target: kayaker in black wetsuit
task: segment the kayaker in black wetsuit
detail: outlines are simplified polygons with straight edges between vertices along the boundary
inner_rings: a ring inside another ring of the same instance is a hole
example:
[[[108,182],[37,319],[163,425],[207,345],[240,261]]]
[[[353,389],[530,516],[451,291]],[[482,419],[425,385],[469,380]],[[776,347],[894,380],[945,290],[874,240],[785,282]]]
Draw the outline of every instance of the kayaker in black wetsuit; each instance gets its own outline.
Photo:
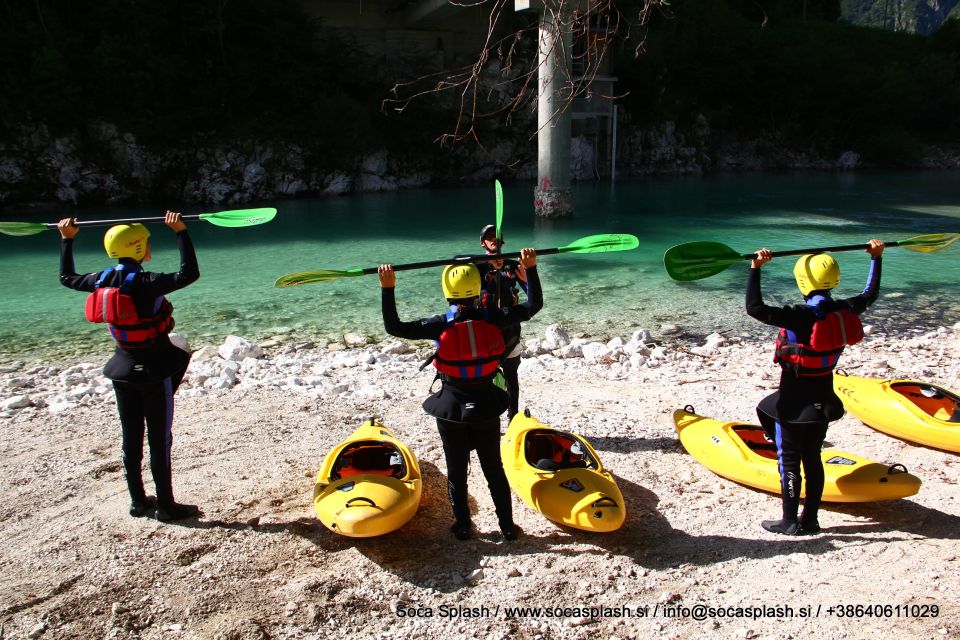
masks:
[[[200,514],[197,505],[176,503],[173,492],[171,464],[173,397],[188,367],[191,355],[173,345],[167,336],[173,327],[172,306],[163,296],[189,285],[200,277],[195,251],[180,213],[166,211],[165,224],[176,233],[180,254],[180,270],[176,273],[155,273],[142,271],[142,263],[151,259],[149,232],[142,224],[116,225],[105,233],[104,244],[108,256],[119,259],[117,266],[98,273],[77,274],[74,266],[73,239],[79,230],[70,217],[57,224],[62,238],[61,249],[60,282],[68,288],[91,293],[86,308],[88,320],[106,323],[117,345],[114,354],[104,367],[104,375],[113,381],[122,429],[122,457],[131,504],[129,514],[135,517],[151,515],[162,521],[182,519]],[[146,496],[142,478],[142,464],[145,424],[150,450],[150,465],[156,489],[156,498]]]
[[[527,294],[527,280],[525,270],[521,264],[514,260],[504,259],[477,263],[482,283],[481,305],[488,309],[505,308],[519,303],[519,288]],[[502,369],[509,397],[508,420],[512,419],[519,411],[519,390],[518,369],[521,362],[521,324],[517,323],[501,328],[506,346]],[[496,254],[504,242],[502,237],[498,242],[495,225],[486,225],[481,232],[481,245],[488,255]]]
[[[512,540],[519,534],[512,517],[512,501],[500,454],[500,416],[507,408],[508,396],[494,381],[505,344],[499,328],[528,320],[542,308],[543,302],[536,266],[536,253],[531,247],[521,250],[521,264],[526,268],[529,287],[527,302],[501,309],[481,309],[479,305],[481,286],[479,272],[475,265],[456,265],[445,268],[442,277],[443,293],[452,307],[447,314],[406,322],[399,320],[394,293],[396,277],[391,265],[381,265],[379,269],[384,325],[388,334],[409,339],[431,339],[439,342],[435,362],[441,381],[440,390],[428,397],[423,404],[424,411],[436,418],[447,467],[449,495],[455,521],[451,530],[458,539],[470,539],[472,528],[467,497],[467,478],[470,450],[475,449],[495,506],[501,531],[505,539]]]
[[[845,409],[833,389],[833,370],[845,345],[853,344],[863,337],[859,316],[878,298],[884,245],[880,240],[871,240],[867,251],[872,257],[866,288],[861,294],[844,300],[834,300],[829,293],[839,283],[840,271],[836,261],[828,254],[804,255],[796,263],[794,274],[806,304],[786,307],[769,307],[762,302],[760,268],[772,259],[770,249],[760,249],[751,264],[746,295],[746,312],[752,317],[764,323],[782,328],[777,339],[775,359],[782,367],[779,390],[762,400],[757,408],[758,418],[777,446],[782,492],[782,519],[764,521],[761,525],[768,531],[789,535],[819,532],[818,512],[824,485],[824,470],[820,454],[829,423],[842,417]],[[803,513],[798,517],[801,487],[801,462],[806,483],[806,495]]]

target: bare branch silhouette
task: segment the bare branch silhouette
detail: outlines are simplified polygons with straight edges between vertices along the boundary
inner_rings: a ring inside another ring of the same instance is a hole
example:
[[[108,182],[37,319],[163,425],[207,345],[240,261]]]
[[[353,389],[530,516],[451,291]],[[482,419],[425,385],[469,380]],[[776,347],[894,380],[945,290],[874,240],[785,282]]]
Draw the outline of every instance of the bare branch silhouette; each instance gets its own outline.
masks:
[[[402,112],[415,100],[448,93],[452,96],[456,117],[451,129],[436,139],[442,145],[452,145],[470,138],[483,148],[478,129],[481,121],[500,117],[508,125],[513,123],[514,116],[526,108],[535,112],[540,67],[545,56],[555,56],[574,63],[563,68],[559,105],[548,122],[533,127],[529,138],[534,139],[542,128],[548,126],[580,96],[594,97],[592,87],[614,44],[641,36],[633,51],[637,57],[644,52],[645,28],[655,7],[665,6],[665,0],[641,0],[630,16],[625,15],[614,0],[544,0],[542,17],[536,12],[518,14],[521,25],[508,27],[509,32],[498,36],[504,24],[511,24],[507,12],[513,12],[513,0],[478,0],[474,2],[451,2],[465,8],[490,4],[486,38],[482,48],[471,63],[398,82],[391,89],[391,97],[383,101],[382,110]],[[563,37],[554,38],[550,50],[541,52],[540,31],[541,20],[571,34],[571,50],[567,50]],[[600,98],[613,99],[621,96],[597,94]]]

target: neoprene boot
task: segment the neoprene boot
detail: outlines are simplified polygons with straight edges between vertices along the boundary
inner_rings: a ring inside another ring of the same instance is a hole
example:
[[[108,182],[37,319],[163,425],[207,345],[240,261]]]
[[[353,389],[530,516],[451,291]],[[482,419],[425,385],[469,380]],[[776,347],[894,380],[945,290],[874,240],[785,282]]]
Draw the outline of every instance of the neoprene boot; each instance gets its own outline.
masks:
[[[764,520],[761,524],[764,529],[771,532],[787,535],[798,535],[800,531],[800,526],[798,522],[794,521],[793,522],[782,520]]]
[[[168,521],[179,520],[199,515],[200,511],[199,507],[195,505],[172,502],[166,505],[158,505],[156,511],[156,519],[160,521]]]
[[[457,521],[450,528],[451,531],[457,539],[462,541],[470,539],[472,536],[472,525],[470,521],[463,522]]]
[[[801,533],[813,534],[820,533],[821,529],[818,520],[816,509],[811,509],[809,505],[805,505],[803,512],[800,517],[799,522],[801,530]]]
[[[151,496],[149,497],[146,496],[139,499],[132,499],[129,510],[129,514],[133,517],[144,517],[153,514],[157,505],[156,499]]]
[[[501,532],[504,540],[511,541],[515,540],[519,537],[520,529],[512,522],[506,525],[502,523],[500,525]]]

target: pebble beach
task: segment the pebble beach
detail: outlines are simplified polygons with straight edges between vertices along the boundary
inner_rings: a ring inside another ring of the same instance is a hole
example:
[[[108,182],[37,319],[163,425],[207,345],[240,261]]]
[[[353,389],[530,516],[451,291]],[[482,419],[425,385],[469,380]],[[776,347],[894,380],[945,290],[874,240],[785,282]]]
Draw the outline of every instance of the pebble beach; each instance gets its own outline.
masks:
[[[570,334],[558,324],[538,336],[527,336],[521,369],[521,404],[546,424],[581,434],[591,442],[625,494],[628,521],[614,534],[592,534],[555,525],[514,497],[515,518],[523,533],[518,541],[503,542],[480,469],[470,466],[470,495],[477,536],[461,543],[450,534],[443,457],[434,421],[419,409],[434,376],[416,370],[430,351],[428,343],[372,342],[357,334],[318,344],[275,337],[256,344],[235,335],[216,345],[180,344],[196,352],[177,400],[174,434],[174,487],[179,500],[201,504],[203,517],[174,524],[129,517],[119,449],[119,428],[111,385],[100,372],[104,358],[47,364],[16,360],[0,364],[0,477],[5,487],[0,504],[0,638],[329,638],[615,638],[668,637],[781,638],[954,637],[960,630],[958,454],[910,444],[875,431],[848,415],[831,425],[827,444],[888,464],[901,463],[924,482],[917,496],[891,502],[824,505],[821,534],[790,539],[761,530],[759,520],[779,514],[779,497],[736,484],[713,474],[682,449],[670,414],[688,404],[704,416],[753,422],[756,402],[776,388],[779,373],[771,358],[773,333],[690,335],[674,324],[612,338]],[[315,475],[326,453],[370,416],[377,416],[418,455],[425,482],[419,513],[400,530],[378,538],[351,539],[329,532],[314,516],[311,501]],[[960,385],[960,324],[893,336],[869,328],[866,340],[846,350],[840,367],[859,376],[916,378],[956,390]],[[905,605],[899,613],[864,614],[866,605]]]

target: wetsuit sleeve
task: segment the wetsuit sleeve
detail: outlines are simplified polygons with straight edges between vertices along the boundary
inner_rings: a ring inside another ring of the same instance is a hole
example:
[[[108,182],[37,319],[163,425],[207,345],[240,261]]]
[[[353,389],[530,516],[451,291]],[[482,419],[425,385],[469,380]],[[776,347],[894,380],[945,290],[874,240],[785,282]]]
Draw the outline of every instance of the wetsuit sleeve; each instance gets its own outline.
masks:
[[[446,327],[446,320],[441,316],[436,316],[415,321],[407,322],[401,321],[397,313],[394,288],[381,288],[382,315],[385,329],[388,334],[392,336],[410,339],[437,339]]]
[[[527,269],[527,300],[523,303],[502,309],[503,314],[497,324],[511,324],[528,320],[543,308],[543,300],[542,291],[539,279],[537,267],[535,266]]]
[[[875,302],[879,295],[880,280],[881,276],[882,257],[876,257],[871,260],[866,286],[862,293],[856,296],[847,299],[846,302],[853,313],[860,315],[871,305]]]
[[[95,290],[95,285],[99,275],[98,273],[90,273],[82,275],[76,273],[73,254],[73,248],[74,240],[71,238],[61,238],[61,245],[60,274],[59,276],[61,284],[74,290],[91,292]]]
[[[812,322],[812,311],[796,307],[772,307],[763,303],[761,288],[761,269],[751,267],[749,271],[745,305],[747,314],[751,317],[763,323],[774,326],[786,328],[792,328],[801,327],[805,325],[809,326]]]
[[[164,273],[146,272],[142,273],[142,279],[137,282],[137,287],[143,289],[148,295],[160,296],[185,287],[198,280],[200,276],[196,253],[188,232],[184,230],[178,233],[177,238],[180,255],[180,270],[175,273]]]

